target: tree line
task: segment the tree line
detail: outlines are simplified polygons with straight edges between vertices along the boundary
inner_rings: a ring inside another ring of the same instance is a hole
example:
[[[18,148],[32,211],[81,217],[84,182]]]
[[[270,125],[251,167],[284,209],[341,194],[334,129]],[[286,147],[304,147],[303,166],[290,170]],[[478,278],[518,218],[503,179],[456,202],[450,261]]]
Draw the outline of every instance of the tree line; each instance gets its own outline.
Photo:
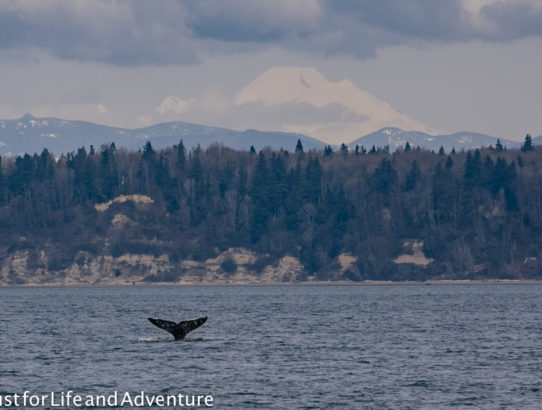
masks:
[[[127,253],[167,254],[172,262],[186,259],[205,260],[229,248],[244,247],[260,255],[255,271],[288,255],[299,258],[308,275],[327,280],[338,267],[338,256],[345,253],[356,258],[356,263],[342,273],[342,278],[353,280],[422,280],[430,278],[468,279],[481,278],[532,278],[541,276],[542,222],[542,154],[532,146],[521,150],[507,150],[500,146],[464,152],[438,153],[408,146],[395,152],[385,148],[326,149],[305,152],[300,142],[294,152],[270,149],[238,151],[216,144],[204,149],[198,147],[187,151],[182,141],[177,145],[157,152],[148,141],[139,153],[117,149],[114,144],[85,148],[56,158],[46,150],[39,154],[0,158],[0,259],[22,248],[35,255],[45,249],[49,257],[49,269],[60,270],[74,263],[78,251],[117,256]],[[423,253],[433,261],[427,266],[394,263],[399,254],[412,252],[403,245],[410,240],[423,241]],[[114,203],[103,213],[93,207],[120,195],[146,195],[153,200],[152,205],[141,206],[136,203]],[[124,224],[111,224],[116,214],[125,215]]]

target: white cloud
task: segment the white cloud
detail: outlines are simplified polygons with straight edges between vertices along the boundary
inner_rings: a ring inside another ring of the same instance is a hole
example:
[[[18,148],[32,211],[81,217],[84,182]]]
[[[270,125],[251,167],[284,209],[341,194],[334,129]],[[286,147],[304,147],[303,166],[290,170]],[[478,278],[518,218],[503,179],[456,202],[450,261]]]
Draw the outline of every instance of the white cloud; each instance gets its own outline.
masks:
[[[170,115],[170,114],[177,115],[183,114],[187,109],[190,106],[196,102],[196,100],[192,98],[188,100],[183,100],[179,97],[175,96],[167,96],[162,102],[155,110],[158,113],[163,117]]]
[[[490,33],[497,30],[497,26],[491,21],[484,17],[481,11],[484,7],[493,5],[498,3],[502,0],[462,0],[462,5],[464,9],[467,13],[467,17],[471,24],[473,28],[481,32]]]
[[[462,4],[463,8],[471,14],[474,15],[478,15],[481,9],[485,6],[497,3],[502,0],[462,0]]]
[[[78,120],[92,118],[97,113],[101,116],[108,113],[108,111],[104,105],[100,103],[99,105],[88,103],[71,103],[69,104],[49,104],[36,107],[29,110],[35,117],[56,117],[69,120]]]

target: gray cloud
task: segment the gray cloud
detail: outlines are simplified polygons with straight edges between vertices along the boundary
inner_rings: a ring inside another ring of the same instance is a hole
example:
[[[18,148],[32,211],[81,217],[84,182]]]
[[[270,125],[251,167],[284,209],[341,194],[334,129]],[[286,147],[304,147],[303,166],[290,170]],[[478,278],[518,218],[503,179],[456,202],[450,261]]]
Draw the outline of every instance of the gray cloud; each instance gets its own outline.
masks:
[[[456,0],[405,0],[367,1],[345,0],[338,2],[330,0],[324,0],[328,10],[334,14],[337,26],[340,27],[340,21],[346,21],[353,26],[368,27],[408,37],[415,37],[428,40],[441,39],[446,39],[459,36],[465,28],[463,23],[461,2]]]
[[[258,0],[254,1],[242,0],[201,0],[186,3],[190,15],[189,26],[195,36],[202,38],[210,38],[221,41],[270,43],[283,41],[289,38],[306,36],[317,31],[322,9],[317,0]]]
[[[518,39],[528,36],[542,36],[542,6],[527,2],[518,2],[516,3],[497,3],[493,5],[482,8],[480,12],[481,16],[493,24],[493,28],[486,37],[490,40],[503,41]]]
[[[361,58],[371,57],[382,47],[407,44],[416,45],[434,41],[455,42],[479,39],[494,41],[508,41],[528,36],[542,36],[542,9],[536,6],[536,0],[528,0],[490,3],[481,9],[479,17],[487,23],[482,29],[463,7],[463,0],[226,0],[163,0],[156,2],[141,0],[82,0],[74,3],[57,0],[0,0],[0,48],[6,50],[41,49],[61,59],[100,62],[123,66],[140,65],[189,64],[197,61],[200,53],[225,53],[251,51],[256,47],[275,46],[299,52],[318,55],[349,55]]]
[[[162,0],[159,4],[140,0],[130,1],[122,0],[114,2],[99,0],[86,0],[75,2],[67,2],[59,0],[21,1],[0,0],[0,47],[7,49],[22,48],[44,50],[61,59],[101,62],[117,65],[172,64],[192,63],[197,61],[196,44],[190,37],[190,30],[183,24],[187,15],[181,3],[173,0]]]

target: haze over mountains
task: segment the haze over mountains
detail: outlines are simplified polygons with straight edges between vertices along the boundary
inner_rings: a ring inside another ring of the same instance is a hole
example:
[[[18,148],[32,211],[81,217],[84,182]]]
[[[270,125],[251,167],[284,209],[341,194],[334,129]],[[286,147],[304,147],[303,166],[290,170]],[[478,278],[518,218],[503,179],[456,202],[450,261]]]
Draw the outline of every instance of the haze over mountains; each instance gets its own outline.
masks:
[[[436,135],[428,126],[396,110],[387,103],[379,99],[346,79],[338,82],[329,81],[314,68],[306,67],[275,67],[268,70],[242,88],[233,96],[227,114],[237,126],[245,125],[252,129],[243,131],[220,127],[212,127],[184,121],[168,121],[145,127],[132,129],[113,127],[82,121],[74,121],[55,118],[36,118],[29,114],[15,120],[0,120],[0,155],[15,155],[38,152],[45,148],[57,155],[73,151],[82,146],[88,147],[93,144],[95,148],[113,142],[118,146],[131,150],[141,149],[148,139],[156,149],[177,144],[181,139],[188,148],[200,145],[204,147],[217,142],[236,149],[247,150],[252,146],[259,150],[267,146],[276,149],[293,150],[299,138],[305,149],[320,149],[329,144],[337,146],[344,142],[353,149],[357,144],[366,148],[388,146],[392,150],[404,147],[407,141],[414,147],[418,146],[436,151],[442,146],[446,151],[468,149],[496,144],[497,138],[487,135],[467,131],[446,135]],[[197,119],[213,122],[206,115],[205,103],[193,98],[186,99],[176,96],[168,96],[155,110],[155,120]],[[508,148],[520,147],[520,143],[501,139],[501,143]],[[533,143],[542,143],[542,137],[538,137]]]
[[[218,142],[235,149],[248,150],[252,144],[257,150],[268,146],[293,150],[299,138],[307,149],[319,149],[326,145],[322,142],[304,135],[279,132],[263,132],[255,130],[238,131],[222,128],[205,126],[181,122],[160,123],[149,127],[134,129],[127,129],[111,127],[83,121],[71,121],[54,118],[36,118],[28,114],[19,119],[13,120],[0,120],[0,155],[16,155],[39,152],[44,148],[58,155],[73,151],[82,146],[89,148],[91,144],[97,149],[103,144],[115,143],[117,147],[121,147],[131,150],[141,149],[147,141],[151,141],[155,148],[164,148],[177,144],[182,139],[186,147],[194,147],[200,144],[203,148],[214,142]]]
[[[204,147],[216,142],[235,149],[248,150],[252,144],[257,150],[268,147],[293,151],[299,138],[306,150],[323,148],[328,144],[300,133],[266,132],[255,130],[237,131],[224,128],[205,126],[182,122],[174,122],[162,123],[143,128],[133,129],[116,128],[83,121],[72,121],[54,118],[37,118],[28,114],[18,119],[12,120],[0,120],[0,154],[9,156],[40,152],[45,148],[57,155],[74,151],[78,148],[84,146],[88,149],[92,144],[97,149],[103,144],[115,143],[118,148],[122,147],[131,150],[141,149],[147,140],[156,148],[165,148],[178,143],[181,139],[188,148],[194,147],[199,144]],[[469,132],[463,132],[447,135],[433,135],[418,131],[406,131],[391,127],[385,127],[378,131],[366,135],[348,144],[352,149],[357,145],[370,149],[373,145],[377,147],[389,146],[392,151],[403,148],[407,141],[414,147],[418,146],[437,151],[442,145],[446,151],[477,148],[496,144],[497,138],[482,134]],[[519,148],[520,142],[501,139],[501,143],[508,148]],[[542,144],[542,136],[533,139],[534,144]]]

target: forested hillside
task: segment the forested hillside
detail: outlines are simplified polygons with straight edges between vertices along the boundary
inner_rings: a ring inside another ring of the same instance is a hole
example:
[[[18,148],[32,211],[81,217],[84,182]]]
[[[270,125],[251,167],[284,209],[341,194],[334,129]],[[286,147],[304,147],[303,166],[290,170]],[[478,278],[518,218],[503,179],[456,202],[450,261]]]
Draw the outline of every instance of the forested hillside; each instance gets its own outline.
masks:
[[[54,275],[75,264],[85,264],[81,258],[145,254],[167,259],[169,268],[158,275],[147,275],[146,280],[178,281],[185,271],[175,268],[186,260],[205,261],[230,248],[243,248],[258,256],[248,268],[256,275],[285,256],[297,258],[303,266],[303,273],[295,279],[400,280],[502,278],[533,278],[542,276],[542,150],[507,150],[490,148],[468,152],[436,153],[408,147],[403,151],[390,153],[385,149],[330,150],[304,152],[300,144],[295,152],[263,150],[237,151],[217,145],[188,152],[182,143],[171,148],[156,152],[148,142],[140,153],[117,150],[114,144],[103,146],[99,150],[81,148],[76,152],[56,158],[45,150],[39,155],[0,159],[0,264],[5,265],[16,252],[26,252],[25,275]],[[23,283],[12,265],[6,272],[5,283]],[[221,270],[226,273],[236,272],[236,262],[230,258],[222,263]],[[348,266],[340,265],[341,256],[350,258]],[[127,274],[118,266],[116,276]]]

